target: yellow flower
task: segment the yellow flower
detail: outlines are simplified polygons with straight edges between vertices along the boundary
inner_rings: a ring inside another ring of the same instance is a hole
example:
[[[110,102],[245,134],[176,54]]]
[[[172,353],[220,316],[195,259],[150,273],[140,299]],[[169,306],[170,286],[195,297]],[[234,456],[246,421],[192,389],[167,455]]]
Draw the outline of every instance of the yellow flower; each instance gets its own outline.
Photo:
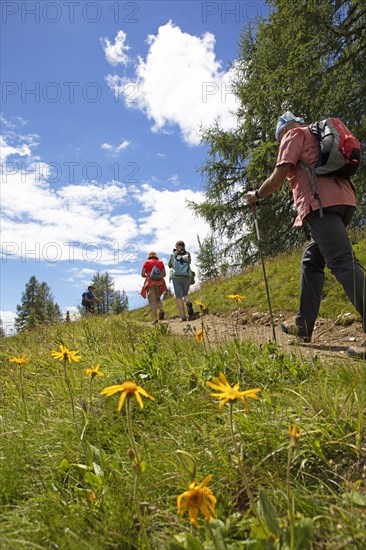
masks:
[[[26,359],[24,353],[22,357],[12,357],[14,358],[10,359],[10,362],[15,363],[19,366],[19,368],[24,364],[28,363],[29,359]]]
[[[69,361],[80,362],[81,358],[81,357],[77,355],[78,351],[71,351],[67,348],[61,344],[60,345],[60,352],[53,350],[51,352],[52,357],[61,361]]]
[[[200,328],[197,332],[195,336],[195,339],[197,343],[200,343],[204,338],[204,333],[202,328]]]
[[[220,393],[212,393],[211,396],[217,397],[222,401],[219,406],[220,410],[224,404],[225,404],[229,401],[233,401],[240,400],[244,402],[246,409],[248,408],[247,403],[247,398],[257,399],[259,398],[257,394],[262,390],[258,388],[244,391],[239,391],[239,385],[238,383],[231,387],[226,378],[224,374],[220,372],[219,378],[215,377],[213,378],[213,382],[206,382],[210,387],[218,391]]]
[[[199,306],[201,311],[205,310],[206,308],[205,304],[199,300],[194,300],[194,303]]]
[[[212,520],[215,516],[215,507],[217,500],[213,494],[211,489],[206,485],[212,480],[212,475],[208,475],[201,483],[197,485],[197,481],[194,481],[189,485],[189,489],[178,496],[177,501],[178,514],[181,518],[187,509],[189,514],[190,522],[199,527],[197,520],[198,514],[200,510],[206,520]]]
[[[102,395],[111,396],[118,392],[122,392],[117,407],[117,411],[121,410],[124,402],[127,395],[135,395],[137,401],[141,408],[145,408],[142,400],[141,395],[155,401],[155,398],[151,396],[142,388],[131,381],[126,381],[122,384],[119,384],[107,387],[103,389],[101,393]]]
[[[94,368],[92,365],[92,367],[85,370],[85,374],[93,379],[95,376],[102,377],[103,375],[104,374],[100,371],[99,370],[100,366],[98,363]]]
[[[288,429],[290,437],[290,447],[295,448],[297,447],[299,440],[302,434],[303,430],[301,430],[298,432],[296,428],[296,427],[295,423],[292,427],[288,425]]]
[[[238,303],[241,302],[244,298],[245,300],[245,296],[237,294],[229,294],[231,295],[227,295],[227,299],[228,298],[235,300],[237,304]]]

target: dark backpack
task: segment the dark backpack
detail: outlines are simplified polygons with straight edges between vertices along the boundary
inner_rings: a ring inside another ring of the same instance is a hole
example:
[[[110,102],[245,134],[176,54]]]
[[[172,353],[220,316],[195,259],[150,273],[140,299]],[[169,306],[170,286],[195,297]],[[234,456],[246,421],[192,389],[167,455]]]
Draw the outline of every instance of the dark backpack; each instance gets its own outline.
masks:
[[[150,274],[150,279],[156,281],[161,281],[163,278],[162,272],[160,270],[157,266],[158,265],[154,265]]]
[[[86,306],[87,304],[86,299],[85,301],[85,297],[87,293],[85,291],[82,295],[82,302],[81,300],[82,306]]]
[[[320,149],[320,154],[319,159],[315,167],[315,172],[317,176],[326,175],[337,175],[342,177],[349,178],[355,174],[360,164],[361,158],[360,143],[356,138],[340,119],[332,117],[324,120],[318,121],[310,125],[309,128],[312,133],[318,140]]]

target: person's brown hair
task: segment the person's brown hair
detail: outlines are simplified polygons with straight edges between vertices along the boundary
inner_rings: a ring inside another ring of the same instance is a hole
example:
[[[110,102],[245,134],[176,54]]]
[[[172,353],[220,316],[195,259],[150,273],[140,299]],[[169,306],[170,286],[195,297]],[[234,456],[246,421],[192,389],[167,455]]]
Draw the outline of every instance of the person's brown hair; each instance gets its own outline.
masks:
[[[150,251],[148,255],[148,259],[158,259],[158,257],[156,253],[157,252],[151,251]]]
[[[180,240],[176,242],[176,247],[180,247],[184,249],[185,249],[185,243],[181,240]]]

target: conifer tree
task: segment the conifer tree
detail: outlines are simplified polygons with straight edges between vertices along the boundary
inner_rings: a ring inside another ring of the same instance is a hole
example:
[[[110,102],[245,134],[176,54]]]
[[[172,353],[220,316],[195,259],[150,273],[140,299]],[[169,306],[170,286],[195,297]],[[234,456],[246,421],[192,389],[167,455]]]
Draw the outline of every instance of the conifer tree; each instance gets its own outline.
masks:
[[[199,247],[199,249],[196,260],[198,268],[200,280],[203,281],[207,281],[215,278],[219,276],[220,272],[219,259],[219,252],[217,248],[213,234],[211,234],[201,242],[199,236],[197,236]]]
[[[25,287],[25,291],[22,293],[21,304],[17,306],[17,316],[15,320],[15,325],[18,331],[27,328],[33,328],[38,325],[47,322],[61,321],[62,317],[60,307],[55,302],[49,286],[45,282],[39,283],[35,276],[31,276]]]
[[[96,304],[96,308],[98,313],[105,314],[111,313],[114,296],[114,282],[108,272],[101,274],[98,272],[93,276],[92,281],[92,286],[94,286],[94,294],[103,301]]]
[[[366,4],[358,0],[335,1],[271,0],[271,12],[267,19],[259,20],[254,27],[248,26],[243,29],[233,89],[238,101],[238,125],[233,131],[222,131],[219,122],[203,131],[203,142],[208,147],[209,153],[202,170],[206,185],[205,200],[200,204],[191,204],[194,210],[208,222],[216,238],[227,242],[224,251],[229,264],[240,266],[256,259],[257,244],[252,211],[247,205],[245,198],[247,191],[260,185],[271,173],[275,165],[278,149],[274,134],[277,117],[288,109],[301,116],[309,123],[332,115],[341,118],[362,143],[365,155],[366,137],[366,63]],[[260,202],[257,213],[264,255],[274,254],[288,250],[308,236],[304,231],[292,228],[295,214],[290,188],[286,183],[280,191]],[[357,193],[359,206],[353,224],[366,225],[366,165],[364,161],[353,181]]]
[[[124,290],[120,291],[118,291],[118,290],[114,292],[114,296],[112,306],[112,310],[114,314],[119,314],[128,311],[128,298],[126,293]]]
[[[102,273],[96,272],[92,278],[91,284],[94,288],[93,294],[102,300],[102,302],[96,302],[95,307],[96,312],[100,314],[117,314],[128,311],[128,298],[126,293],[124,290],[120,291],[115,291],[114,286],[114,281],[108,272]],[[79,308],[79,312],[84,313],[83,308]]]

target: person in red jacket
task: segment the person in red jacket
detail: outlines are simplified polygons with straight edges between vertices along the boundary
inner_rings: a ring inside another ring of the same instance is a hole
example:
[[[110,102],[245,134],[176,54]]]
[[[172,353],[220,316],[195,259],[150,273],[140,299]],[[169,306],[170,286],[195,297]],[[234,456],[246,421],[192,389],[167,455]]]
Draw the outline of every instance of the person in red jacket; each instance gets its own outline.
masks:
[[[145,280],[141,293],[143,298],[147,297],[150,309],[152,315],[153,325],[157,324],[159,320],[164,320],[164,312],[160,297],[168,290],[164,278],[166,275],[165,267],[162,261],[160,260],[155,252],[149,252],[147,260],[143,263],[141,275]],[[159,270],[162,276],[160,280],[155,278],[155,276],[151,274],[155,265]],[[158,309],[159,311],[159,318],[158,315]]]

